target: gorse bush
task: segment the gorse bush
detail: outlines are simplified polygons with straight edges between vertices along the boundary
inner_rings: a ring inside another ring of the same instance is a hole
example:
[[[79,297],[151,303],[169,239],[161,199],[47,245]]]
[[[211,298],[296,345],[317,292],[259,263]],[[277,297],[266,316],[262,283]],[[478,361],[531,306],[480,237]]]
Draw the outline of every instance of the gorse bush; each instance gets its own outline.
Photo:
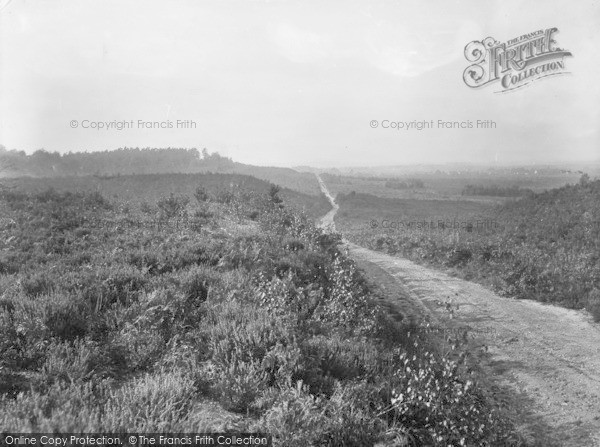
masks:
[[[12,193],[2,196],[2,204],[18,224],[1,227],[4,246],[0,279],[0,428],[11,431],[77,432],[82,431],[191,431],[210,428],[264,431],[274,434],[276,445],[367,446],[385,439],[392,432],[416,445],[489,445],[512,440],[512,430],[492,401],[482,394],[466,363],[456,368],[445,355],[416,352],[401,323],[392,322],[356,267],[338,248],[339,236],[324,234],[307,218],[281,202],[278,189],[263,193],[226,187],[213,196],[198,188],[194,204],[184,196],[170,195],[143,209],[111,204],[98,195],[66,194],[51,191],[36,195]],[[199,211],[204,219],[203,225],[168,225],[166,221]],[[132,225],[157,212],[164,221],[161,225]]]

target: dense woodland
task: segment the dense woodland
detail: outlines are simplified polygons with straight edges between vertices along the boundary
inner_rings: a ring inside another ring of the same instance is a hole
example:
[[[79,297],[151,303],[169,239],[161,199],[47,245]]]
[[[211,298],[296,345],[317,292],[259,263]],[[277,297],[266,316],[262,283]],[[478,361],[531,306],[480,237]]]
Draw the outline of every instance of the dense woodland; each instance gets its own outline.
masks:
[[[83,176],[88,175],[144,174],[157,173],[170,173],[179,172],[184,173],[197,172],[201,170],[212,170],[216,172],[233,167],[234,163],[230,158],[223,157],[216,153],[209,154],[206,149],[200,151],[195,148],[120,148],[116,150],[92,152],[71,152],[62,154],[41,149],[28,156],[24,151],[7,150],[0,145],[0,159],[7,172],[18,175],[25,175],[45,177],[71,175]]]

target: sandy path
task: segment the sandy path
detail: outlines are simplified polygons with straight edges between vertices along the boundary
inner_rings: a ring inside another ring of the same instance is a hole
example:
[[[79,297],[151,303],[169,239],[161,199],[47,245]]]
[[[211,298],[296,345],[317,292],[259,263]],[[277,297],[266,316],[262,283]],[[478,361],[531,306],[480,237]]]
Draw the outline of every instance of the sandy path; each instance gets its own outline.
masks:
[[[483,366],[498,383],[507,386],[520,396],[523,407],[521,430],[529,437],[544,438],[543,445],[580,446],[600,446],[600,325],[594,323],[586,313],[526,300],[517,300],[499,296],[479,285],[438,272],[404,259],[376,252],[348,243],[349,253],[356,259],[376,265],[395,278],[401,288],[420,300],[436,319],[453,327],[457,325],[468,327],[489,350],[489,358]],[[322,220],[325,227],[332,223],[338,205]],[[452,321],[446,305],[449,301],[454,310]],[[333,199],[320,178],[319,183],[333,203]]]
[[[322,192],[327,198],[331,204],[332,208],[326,215],[321,218],[320,226],[325,229],[329,231],[335,231],[335,227],[334,218],[339,208],[338,204],[335,202],[334,198],[329,191],[321,177],[317,174],[315,174]]]

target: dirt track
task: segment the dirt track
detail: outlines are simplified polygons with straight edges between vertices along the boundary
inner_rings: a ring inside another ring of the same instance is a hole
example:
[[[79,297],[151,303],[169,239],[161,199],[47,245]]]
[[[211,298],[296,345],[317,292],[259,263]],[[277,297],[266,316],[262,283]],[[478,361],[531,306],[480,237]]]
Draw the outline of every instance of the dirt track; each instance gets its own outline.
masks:
[[[348,243],[350,255],[361,262],[376,265],[397,281],[399,290],[408,290],[412,297],[419,300],[437,321],[452,326],[468,327],[481,343],[487,346],[490,354],[484,367],[493,381],[513,391],[510,401],[519,406],[520,430],[529,438],[541,445],[578,446],[600,446],[600,325],[594,323],[586,313],[526,300],[517,300],[499,296],[479,285],[449,276],[404,259],[376,252]],[[323,182],[319,179],[322,189],[335,207],[322,220],[322,226],[333,228],[333,219],[338,208]],[[447,308],[455,309],[452,315]]]

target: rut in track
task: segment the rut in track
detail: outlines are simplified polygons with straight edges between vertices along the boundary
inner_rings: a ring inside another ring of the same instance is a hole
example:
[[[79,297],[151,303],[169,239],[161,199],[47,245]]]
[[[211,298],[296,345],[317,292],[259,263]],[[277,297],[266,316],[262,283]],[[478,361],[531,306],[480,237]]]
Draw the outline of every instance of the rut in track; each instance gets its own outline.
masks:
[[[499,296],[480,285],[452,277],[404,259],[383,254],[346,242],[350,255],[358,261],[376,266],[394,279],[400,290],[406,291],[421,303],[436,321],[453,326],[468,327],[490,351],[484,369],[495,382],[512,391],[522,406],[521,431],[528,437],[541,441],[540,445],[579,446],[600,447],[600,325],[594,323],[587,313],[526,300],[518,300]],[[338,207],[323,181],[319,178],[320,187],[335,207],[322,219],[322,225],[333,228],[333,219]],[[454,310],[451,322],[447,306],[449,302]]]

